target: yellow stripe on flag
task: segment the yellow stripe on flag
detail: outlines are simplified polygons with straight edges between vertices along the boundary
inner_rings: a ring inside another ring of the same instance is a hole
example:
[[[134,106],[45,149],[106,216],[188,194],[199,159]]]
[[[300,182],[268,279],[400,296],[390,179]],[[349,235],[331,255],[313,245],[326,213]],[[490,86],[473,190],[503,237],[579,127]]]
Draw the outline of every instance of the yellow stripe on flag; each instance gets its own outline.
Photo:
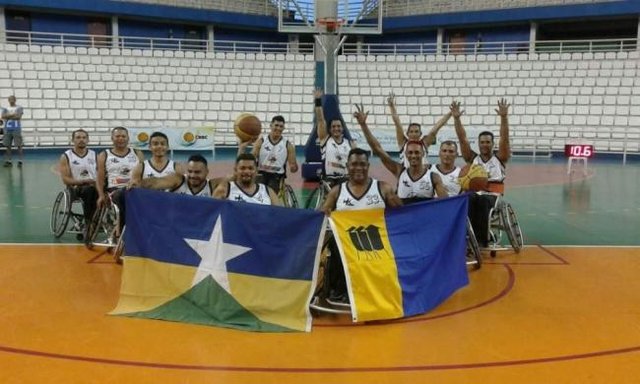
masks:
[[[117,306],[110,314],[114,315],[151,310],[176,298],[191,288],[196,268],[189,266],[160,262],[146,258],[128,256],[124,258],[124,264],[121,287],[120,298]]]
[[[386,318],[386,319],[403,317],[402,291],[398,279],[398,273],[393,251],[389,242],[384,215],[384,210],[356,210],[352,211],[336,211],[331,214],[331,223],[334,235],[339,237],[338,244],[343,262],[347,267],[347,283],[351,293],[353,321],[363,321]]]
[[[309,304],[311,297],[311,281],[280,279],[233,273],[228,274],[232,296],[246,309],[261,320],[266,322],[301,331],[309,331],[311,326],[311,317],[309,311]]]

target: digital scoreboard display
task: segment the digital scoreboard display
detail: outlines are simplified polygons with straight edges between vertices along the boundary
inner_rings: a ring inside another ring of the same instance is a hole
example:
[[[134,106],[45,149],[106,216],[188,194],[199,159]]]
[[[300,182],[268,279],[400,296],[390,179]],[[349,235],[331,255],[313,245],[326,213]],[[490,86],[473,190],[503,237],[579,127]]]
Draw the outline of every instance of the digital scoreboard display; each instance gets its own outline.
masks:
[[[594,155],[594,150],[593,145],[587,144],[565,144],[564,148],[565,156],[570,157],[589,158]]]

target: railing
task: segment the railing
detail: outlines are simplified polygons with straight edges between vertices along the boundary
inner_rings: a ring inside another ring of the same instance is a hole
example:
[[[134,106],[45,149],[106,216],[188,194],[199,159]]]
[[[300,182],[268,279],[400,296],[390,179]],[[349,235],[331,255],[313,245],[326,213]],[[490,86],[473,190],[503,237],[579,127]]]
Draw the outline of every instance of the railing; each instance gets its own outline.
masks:
[[[94,35],[17,31],[6,31],[6,42],[31,45],[47,45],[52,46],[165,50],[188,51],[248,52],[261,53],[314,53],[314,43],[267,42],[227,41],[223,40],[185,39],[126,36],[113,37],[106,35]],[[633,51],[639,49],[638,38],[620,39],[541,41],[471,42],[459,42],[438,44],[434,43],[401,43],[393,44],[371,43],[346,43],[341,52],[346,55],[360,54],[365,55],[456,55],[538,53],[611,52]]]
[[[6,31],[6,42],[18,44],[54,46],[71,47],[102,48],[140,49],[159,50],[186,51],[248,52],[261,53],[313,53],[313,43],[265,42],[232,41],[218,40],[210,41],[202,39],[184,39],[124,36],[114,37],[107,35],[93,35],[58,33],[16,31]]]
[[[600,52],[608,52],[633,51],[638,48],[638,39],[603,39],[599,40],[574,40],[552,41],[538,41],[534,42],[526,41],[490,42],[466,42],[444,43],[439,46],[437,43],[404,43],[392,44],[370,43],[346,43],[343,48],[343,54],[382,55],[432,55],[436,54],[449,55],[466,54],[464,55],[487,54],[546,53]]]

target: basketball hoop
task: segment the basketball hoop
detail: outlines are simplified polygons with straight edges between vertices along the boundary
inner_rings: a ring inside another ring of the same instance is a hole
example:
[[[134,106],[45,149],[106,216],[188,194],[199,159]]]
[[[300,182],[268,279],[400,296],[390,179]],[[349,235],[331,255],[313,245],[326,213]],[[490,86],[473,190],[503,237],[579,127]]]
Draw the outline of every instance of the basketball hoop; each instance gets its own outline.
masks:
[[[316,19],[316,29],[320,32],[333,33],[337,33],[345,23],[346,20],[343,18],[337,18],[325,17]]]

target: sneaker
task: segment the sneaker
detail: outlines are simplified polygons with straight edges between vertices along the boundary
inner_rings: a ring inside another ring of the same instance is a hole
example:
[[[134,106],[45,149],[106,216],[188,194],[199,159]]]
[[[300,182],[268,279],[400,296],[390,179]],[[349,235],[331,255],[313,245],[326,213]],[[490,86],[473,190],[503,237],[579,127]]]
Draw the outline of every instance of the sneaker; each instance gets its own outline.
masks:
[[[12,162],[10,161],[5,161],[4,163],[4,167],[10,167],[12,166]]]
[[[23,165],[23,162],[22,161],[18,161],[17,165],[20,169]]]

